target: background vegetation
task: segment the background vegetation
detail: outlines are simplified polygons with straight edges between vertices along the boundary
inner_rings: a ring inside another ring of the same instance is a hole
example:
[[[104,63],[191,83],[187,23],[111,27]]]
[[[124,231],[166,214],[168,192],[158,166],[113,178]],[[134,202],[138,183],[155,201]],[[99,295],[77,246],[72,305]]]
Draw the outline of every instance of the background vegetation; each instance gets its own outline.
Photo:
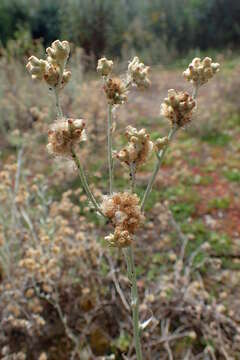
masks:
[[[4,47],[11,38],[17,38],[27,32],[34,39],[42,38],[44,45],[49,45],[55,38],[66,38],[78,46],[82,47],[88,55],[92,54],[95,60],[104,54],[110,56],[126,57],[130,50],[142,55],[153,63],[166,62],[193,49],[205,50],[211,48],[219,50],[225,48],[233,50],[239,48],[240,24],[240,3],[236,0],[153,0],[149,1],[143,0],[50,0],[32,0],[29,4],[29,0],[0,0],[0,39]]]

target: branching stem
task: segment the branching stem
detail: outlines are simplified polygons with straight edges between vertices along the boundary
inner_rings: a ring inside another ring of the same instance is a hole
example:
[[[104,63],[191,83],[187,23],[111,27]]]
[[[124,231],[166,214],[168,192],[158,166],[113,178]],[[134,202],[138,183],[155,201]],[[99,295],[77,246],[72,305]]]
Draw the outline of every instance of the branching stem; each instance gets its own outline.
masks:
[[[98,204],[93,194],[90,189],[82,166],[79,159],[76,154],[73,148],[72,147],[71,152],[72,158],[78,169],[79,176],[81,180],[82,185],[85,192],[88,197],[89,200],[93,205],[96,211],[104,217],[105,217]]]
[[[141,210],[144,211],[144,208],[152,189],[152,187],[157,175],[160,168],[165,154],[167,150],[169,144],[172,139],[178,128],[175,126],[173,127],[172,127],[168,135],[168,137],[169,143],[158,153],[157,158],[157,162],[155,166],[155,168],[151,177],[148,183],[147,188],[144,194],[141,204]]]
[[[133,319],[133,326],[134,338],[136,354],[137,360],[143,360],[142,353],[140,336],[139,309],[139,299],[137,286],[136,271],[133,254],[133,250],[132,246],[130,246],[125,250],[125,254],[127,265],[127,269],[128,277],[131,283],[131,303]]]
[[[110,195],[112,194],[113,190],[113,166],[112,147],[112,110],[112,106],[110,103],[108,106],[108,128],[107,132],[108,142],[108,158],[109,176],[109,191]]]

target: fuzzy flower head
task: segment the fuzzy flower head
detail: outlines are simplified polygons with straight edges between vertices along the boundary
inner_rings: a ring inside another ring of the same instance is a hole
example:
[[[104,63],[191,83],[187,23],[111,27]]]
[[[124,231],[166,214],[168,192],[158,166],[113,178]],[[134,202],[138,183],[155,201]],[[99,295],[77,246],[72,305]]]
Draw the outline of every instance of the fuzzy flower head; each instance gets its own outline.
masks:
[[[146,66],[142,63],[140,61],[138,57],[134,57],[132,61],[129,63],[128,68],[128,73],[127,73],[129,80],[132,84],[137,86],[139,88],[145,88],[149,87],[150,83],[150,81],[148,77],[150,69],[150,67],[148,66]]]
[[[179,92],[171,88],[168,92],[168,97],[164,99],[164,101],[161,106],[161,115],[169,119],[174,127],[175,124],[179,127],[183,127],[191,121],[193,110],[196,106],[196,101],[186,92]]]
[[[65,64],[69,56],[70,52],[70,46],[68,41],[64,41],[56,40],[51,45],[51,47],[48,47],[46,50],[47,56],[48,54],[47,61],[50,63],[56,66],[56,65],[60,65]]]
[[[125,85],[123,81],[119,78],[110,78],[105,81],[105,82],[103,87],[109,104],[114,105],[122,104],[126,102],[127,100],[127,90]]]
[[[107,76],[112,72],[113,66],[113,62],[114,61],[106,59],[105,57],[98,60],[97,71],[101,76]]]
[[[128,141],[127,146],[115,154],[116,158],[122,163],[128,165],[128,166],[133,165],[137,168],[141,165],[144,164],[151,153],[153,148],[153,144],[148,133],[147,134],[146,129],[142,129],[138,131],[137,129],[131,126],[127,126],[125,135]]]
[[[133,235],[143,222],[143,217],[139,204],[139,197],[135,194],[131,194],[127,192],[121,193],[116,193],[110,196],[104,197],[101,207],[101,209],[105,216],[110,220],[113,225],[115,229],[114,234],[111,234],[105,238],[112,246],[119,247],[126,247],[131,244]]]
[[[70,52],[70,47],[67,41],[60,42],[59,40],[55,40],[52,44],[46,51],[48,55],[46,60],[39,59],[35,56],[31,56],[28,60],[26,67],[28,71],[31,75],[32,79],[43,80],[52,88],[58,86],[62,89],[69,81],[71,77],[71,72],[64,69],[67,60]]]
[[[50,129],[48,133],[48,143],[47,148],[50,154],[57,156],[69,157],[71,154],[71,149],[75,146],[81,142],[86,140],[85,126],[85,122],[81,119],[64,119],[60,121],[59,120],[54,123]]]
[[[190,63],[188,67],[183,73],[184,78],[187,80],[200,86],[208,82],[209,78],[210,79],[219,71],[220,67],[219,63],[213,63],[211,58],[207,57],[206,57],[202,60],[202,62],[200,58],[194,58],[192,62]]]

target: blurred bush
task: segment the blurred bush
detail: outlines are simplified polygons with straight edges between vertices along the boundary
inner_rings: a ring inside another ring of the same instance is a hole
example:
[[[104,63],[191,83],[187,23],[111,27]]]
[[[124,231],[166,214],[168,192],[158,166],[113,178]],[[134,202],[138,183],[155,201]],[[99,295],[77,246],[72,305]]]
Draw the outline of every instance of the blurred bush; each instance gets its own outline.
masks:
[[[239,45],[240,29],[240,2],[233,0],[186,0],[182,2],[178,0],[154,0],[150,1],[138,0],[117,0],[113,1],[107,0],[32,0],[30,6],[28,0],[0,0],[0,40],[5,48],[9,40],[16,37],[16,32],[20,29],[29,29],[29,32],[34,39],[42,38],[45,46],[58,37],[66,38],[84,49],[87,55],[96,59],[103,55],[121,57],[128,52],[142,54],[144,59],[150,58],[152,63],[162,62],[167,63],[173,58],[180,55],[184,55],[192,49],[205,50],[209,48],[221,49],[226,48],[236,49]]]

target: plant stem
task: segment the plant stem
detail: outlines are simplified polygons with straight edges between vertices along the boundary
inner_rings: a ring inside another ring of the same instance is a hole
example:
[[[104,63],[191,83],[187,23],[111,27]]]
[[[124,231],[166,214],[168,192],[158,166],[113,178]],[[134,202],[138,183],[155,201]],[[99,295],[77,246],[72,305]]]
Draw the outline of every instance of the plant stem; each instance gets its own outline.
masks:
[[[136,271],[133,254],[133,250],[132,246],[129,246],[126,250],[125,254],[126,258],[127,266],[128,277],[131,283],[131,302],[133,321],[133,326],[134,338],[137,360],[143,360],[142,353],[140,336],[139,315],[139,299],[137,286]]]
[[[63,115],[62,109],[60,104],[59,95],[59,90],[58,88],[54,88],[54,91],[56,102],[57,118],[60,119],[64,116]]]
[[[152,189],[152,187],[157,175],[160,168],[165,154],[167,150],[169,144],[172,139],[178,128],[175,126],[173,127],[172,127],[168,135],[168,137],[169,143],[158,153],[157,158],[157,162],[155,166],[155,168],[151,177],[148,183],[147,188],[144,194],[141,204],[141,209],[143,212],[147,199],[148,201],[148,198]]]
[[[108,128],[107,132],[108,142],[108,158],[109,176],[109,191],[110,195],[112,194],[113,190],[113,167],[112,148],[112,106],[110,103],[108,106]]]
[[[194,84],[193,89],[192,98],[195,99],[197,98],[199,86],[198,84]]]
[[[59,98],[59,94],[61,87],[63,75],[64,70],[66,62],[65,62],[61,64],[60,65],[60,73],[58,81],[58,84],[54,87],[54,91],[56,103],[57,114],[57,118],[60,118],[60,120],[63,116],[62,108],[61,107]]]
[[[84,189],[89,200],[93,205],[96,211],[102,215],[104,217],[105,217],[98,204],[88,185],[86,177],[83,169],[79,159],[76,154],[73,148],[72,147],[71,152],[72,158],[76,165],[79,171],[79,177],[80,177],[83,188]]]
[[[130,175],[131,187],[131,191],[133,194],[135,190],[136,176],[136,165],[133,163],[131,163],[130,166]]]

